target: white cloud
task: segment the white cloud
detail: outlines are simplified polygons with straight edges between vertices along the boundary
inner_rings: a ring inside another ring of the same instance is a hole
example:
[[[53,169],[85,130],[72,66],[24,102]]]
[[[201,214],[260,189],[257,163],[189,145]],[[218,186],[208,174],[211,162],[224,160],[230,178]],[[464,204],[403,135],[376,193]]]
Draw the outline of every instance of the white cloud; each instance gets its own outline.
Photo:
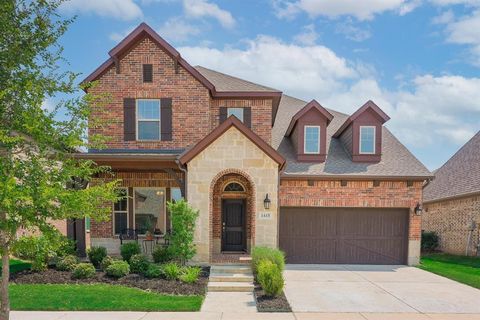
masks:
[[[443,6],[456,5],[463,5],[480,6],[480,4],[478,0],[431,0],[429,1],[435,5]]]
[[[318,35],[315,29],[315,25],[314,24],[310,24],[303,27],[304,31],[298,34],[294,37],[294,40],[299,43],[305,45],[313,45],[315,44],[317,39],[318,39]]]
[[[187,61],[217,70],[246,79],[250,79],[263,84],[295,94],[300,97],[311,98],[313,92],[318,96],[324,96],[331,92],[338,92],[343,85],[343,81],[358,77],[358,72],[348,64],[346,60],[338,56],[330,49],[320,45],[308,46],[303,46],[285,43],[275,38],[264,36],[260,36],[255,39],[248,41],[245,49],[226,48],[222,50],[203,47],[183,47],[178,49]]]
[[[137,27],[135,26],[130,26],[130,27],[121,32],[114,32],[109,35],[109,39],[115,42],[119,42],[122,40]]]
[[[55,103],[49,98],[46,98],[42,103],[41,108],[46,111],[49,112],[53,112],[56,107]]]
[[[380,83],[374,70],[362,64],[349,62],[325,46],[292,44],[283,42],[275,38],[265,36],[248,41],[244,49],[227,48],[215,49],[204,47],[184,47],[178,49],[186,59],[193,64],[199,64],[229,74],[281,90],[286,93],[308,101],[314,98],[327,107],[348,113],[352,113],[368,100],[372,99],[393,118],[387,125],[401,141],[414,150],[424,151],[431,147],[432,152],[440,145],[458,146],[462,144],[478,130],[480,114],[480,79],[449,75],[439,76],[428,74],[405,80],[410,85],[393,90],[386,90]],[[434,159],[430,164],[432,168],[441,163]]]
[[[158,33],[168,41],[177,41],[179,42],[184,41],[191,37],[200,33],[199,27],[190,24],[180,17],[175,17],[166,21],[157,31]]]
[[[371,32],[368,30],[359,28],[354,25],[352,19],[348,18],[343,22],[341,22],[336,25],[336,28],[335,32],[341,34],[342,34],[348,39],[353,41],[360,42],[365,40],[371,37]]]
[[[105,17],[111,17],[123,20],[132,20],[144,17],[141,8],[132,0],[71,0],[63,3],[60,8],[62,11],[72,13],[90,13]]]
[[[274,0],[274,7],[279,17],[290,18],[303,11],[312,17],[323,16],[334,18],[345,15],[353,16],[360,20],[371,20],[377,14],[392,10],[397,11],[401,14],[405,14],[413,10],[419,4],[419,0],[361,0],[345,0],[341,1],[335,0],[300,0],[296,1],[286,0]]]
[[[231,13],[228,11],[220,8],[217,4],[211,3],[206,0],[183,0],[184,11],[187,16],[196,18],[211,17],[216,19],[223,27],[228,28],[232,28],[235,26],[236,22]]]
[[[450,43],[465,45],[470,46],[471,62],[476,65],[480,66],[480,31],[480,9],[472,11],[470,15],[467,15],[456,18],[450,10],[433,19],[433,23],[441,24],[445,24],[446,41]]]

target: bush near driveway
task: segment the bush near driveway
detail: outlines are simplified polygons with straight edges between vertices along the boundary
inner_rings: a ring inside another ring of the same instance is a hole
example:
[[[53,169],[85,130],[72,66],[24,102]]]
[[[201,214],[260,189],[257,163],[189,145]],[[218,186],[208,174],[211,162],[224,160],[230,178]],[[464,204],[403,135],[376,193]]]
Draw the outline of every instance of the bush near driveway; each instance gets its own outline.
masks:
[[[258,265],[257,274],[257,279],[263,290],[265,291],[266,295],[274,297],[279,295],[283,290],[284,285],[284,281],[282,273],[276,264],[271,261],[267,260],[261,260]]]
[[[120,278],[125,276],[129,274],[130,272],[130,268],[129,263],[125,261],[115,260],[107,267],[105,271],[107,275],[112,277],[115,278]]]
[[[252,262],[252,269],[255,276],[258,272],[258,266],[262,260],[267,260],[277,265],[278,269],[283,272],[285,265],[285,254],[281,250],[273,248],[265,247],[254,247],[251,252]]]

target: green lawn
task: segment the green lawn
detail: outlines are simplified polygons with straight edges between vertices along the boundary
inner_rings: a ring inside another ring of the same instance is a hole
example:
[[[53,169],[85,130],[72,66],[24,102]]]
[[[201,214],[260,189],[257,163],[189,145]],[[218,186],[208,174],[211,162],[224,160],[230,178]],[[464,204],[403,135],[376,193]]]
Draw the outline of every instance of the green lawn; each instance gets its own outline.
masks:
[[[444,254],[430,254],[432,255],[427,255],[421,258],[421,263],[418,268],[420,268],[451,279],[480,289],[480,257],[471,257],[459,256]]]
[[[30,269],[31,267],[31,263],[19,260],[14,259],[10,259],[10,273],[13,274],[21,271]]]
[[[199,311],[203,300],[203,296],[178,296],[162,295],[124,286],[99,284],[90,285],[38,284],[29,285],[21,284],[22,285],[12,284],[9,289],[11,297],[11,310],[65,311],[108,311]]]

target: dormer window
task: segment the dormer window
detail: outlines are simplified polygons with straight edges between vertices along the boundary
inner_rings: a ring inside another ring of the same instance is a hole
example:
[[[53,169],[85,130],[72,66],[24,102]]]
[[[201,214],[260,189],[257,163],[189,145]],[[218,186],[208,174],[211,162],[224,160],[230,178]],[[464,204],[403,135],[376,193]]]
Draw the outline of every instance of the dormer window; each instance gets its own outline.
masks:
[[[307,154],[319,154],[320,152],[320,126],[307,126],[307,124],[304,128],[304,153]]]
[[[243,122],[244,120],[244,109],[242,108],[227,108],[227,118],[233,115],[238,119]]]
[[[360,126],[359,145],[359,153],[362,154],[375,154],[375,133],[376,127],[374,126]]]

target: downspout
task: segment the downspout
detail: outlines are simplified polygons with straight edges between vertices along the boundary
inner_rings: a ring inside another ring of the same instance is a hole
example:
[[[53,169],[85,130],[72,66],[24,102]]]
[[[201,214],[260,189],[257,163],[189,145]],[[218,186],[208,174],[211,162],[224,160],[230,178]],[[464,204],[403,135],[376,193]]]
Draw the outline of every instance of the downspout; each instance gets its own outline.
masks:
[[[280,189],[281,179],[282,173],[283,173],[286,166],[286,163],[284,163],[279,169],[278,177],[277,190],[277,232],[276,247],[279,248],[279,239],[280,233],[279,235],[280,229],[279,231],[280,219]]]
[[[179,161],[180,160],[176,159],[175,162],[180,170],[184,173],[184,182],[183,180],[184,185],[183,188],[181,188],[183,198],[186,200],[187,200],[187,179],[188,179],[187,175],[187,171],[186,166],[182,165]]]

